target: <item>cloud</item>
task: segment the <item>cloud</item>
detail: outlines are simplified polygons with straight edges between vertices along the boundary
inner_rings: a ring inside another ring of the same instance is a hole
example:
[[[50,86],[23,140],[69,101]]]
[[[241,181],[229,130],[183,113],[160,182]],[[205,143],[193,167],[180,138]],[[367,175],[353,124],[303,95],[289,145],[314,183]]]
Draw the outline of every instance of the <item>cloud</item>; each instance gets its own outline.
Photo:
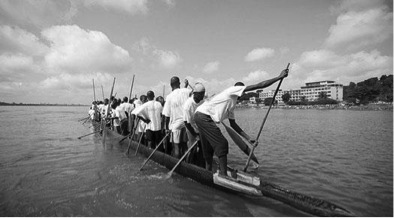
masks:
[[[165,68],[173,68],[177,66],[182,62],[182,58],[180,56],[177,52],[170,51],[166,51],[157,49],[153,51],[153,54],[157,56],[160,64],[162,66]]]
[[[309,51],[303,53],[298,61],[291,67],[288,80],[292,80],[292,88],[298,88],[306,82],[328,80],[332,80],[340,82],[346,85],[351,81],[356,82],[364,80],[371,77],[379,77],[382,75],[392,74],[393,70],[393,66],[392,57],[381,55],[379,51],[375,50],[368,52],[364,51],[348,54],[340,55],[332,51],[322,49],[322,50]]]
[[[256,61],[258,60],[262,60],[269,57],[272,57],[274,54],[275,53],[273,49],[269,48],[258,48],[254,49],[246,55],[244,60],[248,62]]]
[[[341,13],[337,19],[336,24],[331,26],[329,30],[329,35],[324,44],[325,48],[339,48],[344,46],[348,49],[352,50],[366,46],[382,42],[392,37],[393,28],[392,24],[393,16],[392,12],[380,1],[370,1],[366,2],[360,1],[345,1],[339,6]]]
[[[38,37],[33,34],[22,29],[16,26],[13,27],[5,25],[1,25],[0,28],[0,44],[1,52],[22,53],[27,55],[38,56],[42,56],[48,51],[48,47],[40,41]]]
[[[219,65],[221,64],[217,61],[213,61],[215,62],[210,62],[205,65],[202,71],[205,73],[209,74],[215,72],[219,70]]]
[[[113,77],[107,73],[98,73],[78,74],[76,75],[64,73],[59,75],[49,77],[46,79],[40,82],[40,89],[59,90],[69,90],[92,89],[92,78],[94,78],[98,89],[98,84],[102,84],[113,80]],[[97,92],[95,96],[99,96]]]
[[[125,71],[130,68],[131,63],[131,59],[127,51],[111,42],[106,35],[101,32],[97,31],[84,30],[74,24],[73,26],[54,26],[42,31],[42,36],[50,42],[50,48],[45,57],[46,65],[52,73],[72,73],[97,72],[106,72],[119,73]]]
[[[84,5],[89,8],[95,6],[99,6],[108,10],[110,10],[109,9],[128,13],[133,15],[138,14],[146,14],[148,13],[148,9],[147,5],[148,1],[146,0],[94,0],[85,0]]]
[[[145,55],[147,55],[151,52],[154,47],[155,46],[151,45],[150,39],[146,37],[143,37],[138,41],[134,43],[133,42],[132,49],[138,52],[140,52]]]
[[[170,7],[174,7],[176,3],[175,4],[175,0],[162,0]]]
[[[250,72],[247,76],[242,78],[242,81],[246,84],[244,85],[249,85],[254,84],[261,81],[266,80],[271,78],[267,72],[262,70],[255,70],[257,71]]]
[[[76,12],[75,11],[74,3],[69,1],[62,1],[42,0],[38,1],[34,0],[0,0],[0,18],[15,23],[19,25],[25,26],[26,24],[41,27],[46,27],[50,26],[54,24],[63,24],[69,22],[70,20]]]
[[[345,13],[349,11],[363,11],[371,9],[371,8],[386,7],[388,7],[384,5],[388,2],[385,0],[372,0],[374,1],[368,0],[343,0],[338,2],[338,4],[333,5],[330,9],[333,14],[338,14]]]
[[[230,87],[233,86],[236,82],[241,81],[245,83],[245,85],[251,85],[261,81],[266,80],[272,78],[266,71],[262,70],[255,70],[257,71],[250,72],[247,76],[240,78],[235,78],[231,77],[226,79],[223,79],[219,80],[214,78],[209,80],[207,80],[203,78],[196,78],[189,76],[187,78],[189,81],[191,85],[193,85],[197,82],[199,82],[203,84],[204,85],[209,96],[213,94],[217,94]]]
[[[26,78],[26,75],[29,75],[35,73],[40,73],[41,69],[37,64],[35,64],[32,57],[21,54],[14,55],[12,54],[4,54],[0,56],[0,80],[4,82],[5,81],[9,82],[20,81],[24,81],[28,80],[29,77]]]

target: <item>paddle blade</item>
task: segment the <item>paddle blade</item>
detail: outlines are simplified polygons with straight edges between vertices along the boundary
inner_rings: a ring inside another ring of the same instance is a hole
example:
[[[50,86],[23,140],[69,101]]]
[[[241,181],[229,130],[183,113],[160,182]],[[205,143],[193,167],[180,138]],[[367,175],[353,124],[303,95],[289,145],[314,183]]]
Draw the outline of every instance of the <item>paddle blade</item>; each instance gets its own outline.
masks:
[[[245,154],[249,156],[251,150],[250,149],[248,145],[236,131],[232,128],[228,126],[224,123],[222,121],[222,123],[225,128],[227,132],[234,142]],[[259,163],[255,155],[253,154],[252,153],[251,158],[254,162]]]

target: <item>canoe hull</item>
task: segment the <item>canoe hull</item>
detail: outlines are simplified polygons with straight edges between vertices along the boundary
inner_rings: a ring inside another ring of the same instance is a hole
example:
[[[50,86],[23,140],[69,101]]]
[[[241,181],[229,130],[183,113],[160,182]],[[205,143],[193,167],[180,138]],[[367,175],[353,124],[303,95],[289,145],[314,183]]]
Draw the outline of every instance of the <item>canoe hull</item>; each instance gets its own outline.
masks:
[[[238,172],[238,177],[244,177],[239,183],[244,183],[253,189],[244,192],[242,189],[236,190],[226,185],[231,185],[231,181],[222,180],[218,182],[216,174],[216,182],[214,173],[205,169],[182,161],[175,170],[178,174],[192,179],[200,183],[219,189],[236,193],[241,193],[245,195],[269,197],[287,204],[302,211],[318,216],[354,216],[351,212],[339,206],[329,202],[309,196],[304,195],[296,192],[291,191],[277,185],[266,182],[260,181],[260,178],[251,176],[242,172]],[[177,163],[178,159],[159,151],[157,151],[152,155],[150,160],[155,162],[171,170]],[[107,142],[116,145],[127,147],[129,143],[129,139],[122,140],[124,137],[106,128]],[[151,154],[153,150],[141,144],[138,149],[138,153],[147,157]],[[137,150],[138,143],[133,141],[130,145],[133,150]],[[226,183],[224,186],[223,182]]]

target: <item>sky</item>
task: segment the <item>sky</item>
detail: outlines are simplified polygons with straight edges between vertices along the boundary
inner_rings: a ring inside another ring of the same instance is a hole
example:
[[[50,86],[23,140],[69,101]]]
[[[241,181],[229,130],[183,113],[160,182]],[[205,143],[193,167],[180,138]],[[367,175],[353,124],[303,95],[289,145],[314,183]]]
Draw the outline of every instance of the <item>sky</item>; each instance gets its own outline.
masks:
[[[113,79],[116,78],[114,93],[119,97],[129,96],[133,75],[135,75],[133,94],[139,96],[152,89],[157,96],[170,94],[170,78],[177,75],[183,82],[187,78],[192,85],[199,81],[204,84],[208,95],[216,94],[240,81],[250,85],[275,77],[290,63],[289,75],[283,82],[281,88],[285,90],[298,89],[307,82],[332,80],[345,85],[384,75],[393,74],[393,2],[382,0],[103,0],[0,0],[0,102],[90,104],[95,98],[101,100],[110,96]],[[275,84],[265,90],[277,89]]]

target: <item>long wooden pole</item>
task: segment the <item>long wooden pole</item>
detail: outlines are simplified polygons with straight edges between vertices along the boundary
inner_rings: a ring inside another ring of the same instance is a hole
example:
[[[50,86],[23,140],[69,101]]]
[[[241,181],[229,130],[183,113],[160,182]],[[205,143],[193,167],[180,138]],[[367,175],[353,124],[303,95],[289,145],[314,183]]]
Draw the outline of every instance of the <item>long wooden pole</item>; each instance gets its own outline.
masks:
[[[100,132],[102,130],[100,130],[93,132],[79,137],[77,138],[80,139],[87,136]]]
[[[111,96],[112,96],[115,83],[115,79],[116,79],[114,76],[113,83],[111,91],[109,98],[109,102],[107,107],[105,119],[107,119],[109,115],[109,113],[111,102]],[[104,119],[103,130],[104,130],[102,144],[105,145],[106,136],[106,132],[105,130],[106,126],[106,122]]]
[[[247,169],[252,155],[254,151],[257,146],[256,142],[257,143],[260,136],[265,123],[272,106],[275,101],[276,96],[281,85],[283,80],[283,78],[281,78],[276,90],[275,91],[274,95],[268,110],[265,116],[261,126],[258,134],[256,140],[255,144],[252,147],[252,149],[249,155],[245,166],[243,171],[246,172]],[[286,69],[288,69],[290,65],[290,63],[289,62]]]
[[[144,162],[142,166],[141,166],[139,170],[141,171],[142,169],[150,159],[156,151],[168,136],[170,133],[167,133],[160,142],[149,156]],[[137,147],[136,151],[138,149]]]
[[[146,130],[146,125],[145,123],[142,133],[141,131],[141,135],[136,149],[135,155],[139,154],[138,153],[138,152],[141,142]]]
[[[139,122],[140,122],[138,117],[136,117],[136,124],[132,131],[131,137],[129,138],[129,142],[127,150],[125,153],[126,155],[128,154],[131,147],[132,139],[133,141],[133,136],[134,136],[136,131],[138,127]]]
[[[197,144],[199,140],[196,140],[193,144],[185,153],[179,160],[177,163],[167,175],[166,177],[167,179],[171,177],[172,175],[172,174],[177,167],[187,155]]]
[[[94,79],[92,79],[93,83],[93,87],[94,97],[94,101],[96,101],[95,88]]]
[[[104,93],[103,86],[101,85],[102,92],[103,100],[103,102],[105,98]]]
[[[131,87],[130,89],[129,100],[131,99],[133,86],[134,82],[135,74],[133,76]]]

